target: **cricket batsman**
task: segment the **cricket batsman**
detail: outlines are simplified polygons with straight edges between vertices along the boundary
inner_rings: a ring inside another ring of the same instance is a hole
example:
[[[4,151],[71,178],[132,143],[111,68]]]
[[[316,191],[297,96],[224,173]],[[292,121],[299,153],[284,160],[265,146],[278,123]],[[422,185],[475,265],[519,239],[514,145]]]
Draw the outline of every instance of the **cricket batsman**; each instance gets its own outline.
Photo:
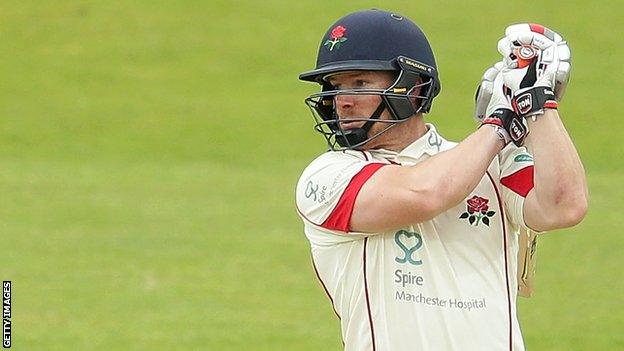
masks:
[[[321,91],[305,99],[316,120],[315,128],[326,140],[330,149],[313,160],[302,173],[296,188],[296,205],[311,247],[313,267],[340,321],[344,350],[400,351],[413,350],[525,350],[516,311],[518,258],[525,231],[539,233],[578,224],[587,212],[587,189],[584,168],[557,109],[570,75],[570,51],[562,36],[538,24],[510,25],[497,45],[502,59],[484,74],[477,94],[475,114],[479,127],[459,143],[449,141],[425,118],[440,90],[439,73],[431,46],[421,29],[404,15],[378,10],[366,10],[349,14],[336,21],[321,38],[315,69],[301,74],[299,79],[319,84]],[[460,116],[445,116],[453,121]]]

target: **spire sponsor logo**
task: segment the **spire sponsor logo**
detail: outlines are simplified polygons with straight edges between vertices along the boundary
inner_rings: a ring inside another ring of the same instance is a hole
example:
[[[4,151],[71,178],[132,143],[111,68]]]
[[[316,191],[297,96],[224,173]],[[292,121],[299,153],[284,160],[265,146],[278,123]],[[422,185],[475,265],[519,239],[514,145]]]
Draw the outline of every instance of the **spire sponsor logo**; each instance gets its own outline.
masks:
[[[478,310],[487,308],[486,300],[484,297],[478,298],[463,299],[435,297],[427,296],[421,293],[410,293],[403,291],[395,291],[395,300],[419,304],[434,307],[453,309],[461,309],[469,312],[474,310]]]
[[[402,254],[395,258],[396,263],[408,263],[417,266],[421,265],[424,262],[420,259],[414,258],[415,252],[419,250],[423,245],[423,241],[422,237],[419,233],[406,231],[407,230],[400,230],[395,233],[395,242],[398,247],[402,250]]]
[[[424,279],[422,276],[413,274],[412,272],[407,271],[405,272],[398,268],[395,272],[395,277],[394,282],[400,284],[404,287],[408,285],[424,286]]]

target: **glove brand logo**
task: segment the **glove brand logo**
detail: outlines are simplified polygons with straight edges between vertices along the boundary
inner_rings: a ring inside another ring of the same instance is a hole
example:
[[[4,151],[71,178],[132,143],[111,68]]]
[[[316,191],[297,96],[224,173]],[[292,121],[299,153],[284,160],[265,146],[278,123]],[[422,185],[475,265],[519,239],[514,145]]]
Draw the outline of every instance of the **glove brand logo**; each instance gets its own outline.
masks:
[[[532,98],[531,93],[525,93],[517,98],[516,101],[517,113],[523,115],[529,112],[532,108]]]
[[[514,119],[510,124],[510,128],[511,136],[514,141],[518,141],[521,140],[521,139],[524,134],[524,129],[522,125],[519,125],[518,120]]]
[[[472,225],[478,226],[480,222],[484,224],[489,227],[490,222],[490,218],[494,216],[496,212],[494,211],[489,211],[488,200],[489,199],[483,198],[475,195],[466,201],[467,205],[467,212],[462,213],[459,217],[461,219],[468,219],[469,223]]]
[[[530,46],[522,46],[518,51],[518,55],[521,59],[528,60],[533,58],[537,56],[537,50]]]
[[[395,242],[399,248],[403,251],[405,257],[396,257],[395,261],[399,263],[404,263],[408,262],[413,265],[421,265],[423,260],[414,260],[412,256],[414,252],[421,248],[423,244],[423,240],[421,235],[419,233],[406,231],[407,230],[400,230],[395,233]]]

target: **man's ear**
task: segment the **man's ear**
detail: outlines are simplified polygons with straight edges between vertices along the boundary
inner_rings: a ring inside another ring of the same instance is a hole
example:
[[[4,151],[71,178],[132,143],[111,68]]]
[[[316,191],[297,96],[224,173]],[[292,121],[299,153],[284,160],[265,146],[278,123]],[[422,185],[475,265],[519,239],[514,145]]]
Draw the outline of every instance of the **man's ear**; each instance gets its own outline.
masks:
[[[423,87],[418,85],[422,84],[422,78],[418,77],[415,84],[416,88],[410,93],[410,100],[416,110],[420,106],[421,100],[418,96],[419,96],[422,88]]]

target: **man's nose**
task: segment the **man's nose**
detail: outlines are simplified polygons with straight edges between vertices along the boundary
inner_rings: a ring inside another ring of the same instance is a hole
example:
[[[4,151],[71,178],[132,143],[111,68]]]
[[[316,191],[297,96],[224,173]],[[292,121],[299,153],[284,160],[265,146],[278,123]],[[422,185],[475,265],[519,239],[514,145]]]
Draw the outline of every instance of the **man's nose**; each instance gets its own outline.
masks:
[[[336,107],[338,111],[345,110],[352,108],[354,105],[354,97],[350,95],[343,94],[339,94],[335,96],[335,101]]]

